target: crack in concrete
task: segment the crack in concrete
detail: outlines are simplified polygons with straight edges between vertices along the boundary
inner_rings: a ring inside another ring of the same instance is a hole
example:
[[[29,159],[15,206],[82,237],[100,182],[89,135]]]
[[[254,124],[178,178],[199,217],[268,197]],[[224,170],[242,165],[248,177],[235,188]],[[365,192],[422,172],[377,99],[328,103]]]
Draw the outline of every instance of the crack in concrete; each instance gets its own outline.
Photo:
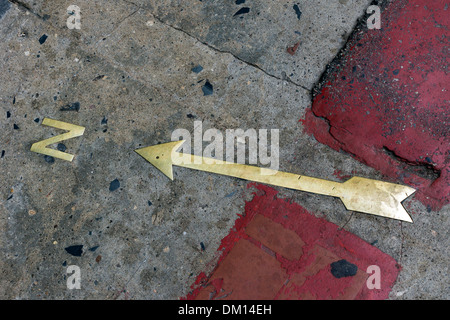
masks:
[[[131,17],[135,14],[140,10],[140,9],[139,5],[138,8],[118,22],[116,24],[109,34],[105,35],[102,39],[99,39],[96,43],[96,45],[105,38],[107,38],[113,34],[122,23]]]
[[[122,23],[137,13],[141,9],[145,11],[150,13],[158,22],[170,28],[182,33],[207,47],[212,50],[221,54],[226,54],[230,55],[237,60],[262,72],[266,75],[270,77],[278,80],[287,82],[308,92],[311,93],[311,90],[293,81],[287,76],[278,77],[270,73],[259,66],[253,63],[247,61],[243,59],[231,52],[219,49],[199,39],[193,35],[186,31],[181,28],[172,25],[165,22],[159,17],[154,14],[147,9],[131,1],[123,0],[123,1],[136,7],[136,10],[135,10],[116,24],[112,31],[101,39],[96,42],[96,45],[105,38],[107,38],[113,34]],[[32,10],[27,4],[22,2],[18,0],[7,0],[10,2],[18,6],[19,10],[24,10],[29,12],[43,21],[47,23],[47,19]],[[127,73],[121,66],[107,58],[102,55],[105,60],[114,65],[120,70]],[[143,81],[138,76],[134,75],[134,78],[139,81]],[[152,86],[155,89],[160,92],[159,88]],[[49,23],[50,26],[54,27],[54,26]]]
[[[285,81],[295,86],[303,89],[308,92],[312,90],[292,80],[288,76],[280,77],[276,76],[270,73],[266,70],[254,63],[245,60],[240,57],[232,52],[220,49],[214,46],[213,46],[206,42],[201,40],[200,39],[179,27],[169,24],[149,10],[140,6],[132,1],[124,0],[122,1],[136,6],[139,8],[148,12],[160,23],[177,31],[181,32],[191,38],[207,47],[212,50],[219,53],[224,54],[228,54],[237,60],[247,65],[257,69],[265,74],[270,77],[276,79],[280,81]]]
[[[120,71],[128,75],[133,79],[144,84],[137,90],[140,91],[143,87],[150,87],[154,89],[163,97],[165,91],[171,91],[164,87],[164,91],[160,88],[156,86],[150,84],[149,86],[148,83],[133,72],[125,68],[120,64],[106,56],[102,54],[101,58],[115,68]],[[35,12],[26,4],[20,1],[16,0],[7,0],[11,3],[15,4],[20,10],[29,12],[47,24],[50,28],[55,29],[59,29],[47,21],[44,17],[39,14]],[[122,23],[135,14],[142,8],[138,5],[134,5],[138,8],[121,20],[117,24],[111,32],[106,36],[96,42],[96,46],[103,38],[109,37]],[[84,44],[80,50],[88,54],[97,51],[92,47]],[[65,32],[65,37],[70,38],[72,37],[63,27],[63,31],[60,28],[58,32]],[[132,4],[134,3],[128,2]]]
[[[405,163],[404,169],[412,174],[419,176],[428,180],[432,183],[441,177],[441,170],[435,167],[430,163],[423,161],[412,161],[397,154],[392,150],[386,146],[383,146],[382,149],[386,155],[390,157],[394,161],[400,165]],[[337,127],[328,119],[322,116],[317,115],[314,110],[311,109],[312,113],[315,117],[319,118],[326,122],[328,126],[328,133],[332,139],[334,139],[340,146],[340,150],[350,155],[359,161],[366,163],[361,157],[351,152],[345,148],[345,143],[337,138],[332,132],[332,129],[341,130],[347,131],[348,133],[353,134],[344,128]]]
[[[431,181],[432,183],[436,180],[440,178],[441,174],[441,170],[435,167],[430,163],[423,161],[412,161],[406,158],[404,158],[399,155],[393,150],[387,147],[388,146],[383,146],[383,151],[391,158],[399,164],[406,164],[405,170],[411,171],[411,173]]]
[[[153,17],[161,23],[167,26],[185,34],[200,43],[204,45],[210,49],[216,52],[223,54],[228,54],[237,60],[247,65],[257,69],[265,74],[270,77],[276,79],[280,81],[285,81],[298,87],[310,92],[311,90],[295,82],[286,76],[281,78],[270,73],[261,67],[254,63],[245,60],[233,53],[229,51],[219,49],[201,40],[184,30],[178,27],[169,24],[160,19],[160,18],[152,13]]]
[[[25,3],[21,1],[17,0],[7,0],[11,3],[16,5],[20,10],[24,10],[34,15],[40,19],[44,21],[46,21],[46,19],[42,16],[39,14],[35,12]]]

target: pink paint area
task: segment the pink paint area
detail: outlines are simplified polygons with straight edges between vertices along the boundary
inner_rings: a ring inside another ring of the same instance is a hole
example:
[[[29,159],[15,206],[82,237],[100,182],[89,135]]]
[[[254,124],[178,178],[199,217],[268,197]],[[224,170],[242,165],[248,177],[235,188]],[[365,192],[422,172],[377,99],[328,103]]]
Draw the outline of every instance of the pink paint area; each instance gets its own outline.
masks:
[[[351,40],[350,49],[339,63],[339,70],[328,75],[320,92],[315,96],[311,110],[307,114],[303,122],[306,132],[314,136],[318,141],[338,150],[344,150],[360,161],[378,170],[395,182],[406,184],[417,189],[416,199],[436,210],[449,203],[450,197],[450,142],[449,65],[447,60],[449,53],[448,41],[450,20],[445,2],[420,0],[406,1],[402,0],[390,3],[382,13],[382,30],[364,30],[358,39]]]
[[[218,251],[220,255],[217,265],[210,275],[201,273],[191,288],[191,292],[183,299],[207,300],[212,299],[259,299],[264,300],[317,299],[321,300],[330,299],[386,299],[398,275],[400,267],[394,259],[356,236],[321,218],[317,218],[298,204],[277,197],[277,191],[264,185],[250,184],[256,188],[253,199],[245,204],[245,213],[238,218],[230,232],[222,241]],[[369,289],[366,284],[370,274],[366,272],[370,265],[376,265],[381,269],[380,289]],[[354,267],[353,274],[338,277],[332,273],[332,265],[343,261]]]

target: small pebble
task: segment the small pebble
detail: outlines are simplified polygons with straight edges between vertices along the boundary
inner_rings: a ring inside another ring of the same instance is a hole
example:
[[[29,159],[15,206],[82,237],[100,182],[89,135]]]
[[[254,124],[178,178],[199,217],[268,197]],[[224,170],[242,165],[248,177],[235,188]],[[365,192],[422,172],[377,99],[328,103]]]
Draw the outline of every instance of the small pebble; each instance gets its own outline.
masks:
[[[233,15],[236,16],[249,13],[250,12],[250,8],[246,7],[244,7],[240,9]]]
[[[105,76],[103,75],[99,75],[97,76],[92,80],[95,81],[96,81],[101,79]]]
[[[356,275],[358,269],[357,266],[349,262],[344,259],[331,263],[331,272],[334,277],[339,278],[352,276]]]
[[[67,149],[65,145],[61,143],[60,142],[57,146],[57,150],[62,151],[60,152],[65,152],[66,150]]]
[[[45,154],[44,158],[47,163],[54,163],[55,161],[54,157],[46,155]]]
[[[42,45],[47,40],[48,36],[46,34],[42,35],[39,39],[39,43]]]
[[[237,193],[237,190],[234,191],[224,196],[227,198],[231,197]]]
[[[116,180],[111,181],[110,185],[109,190],[112,192],[116,190],[120,187],[120,183],[118,179],[114,179]]]
[[[80,104],[79,102],[75,102],[71,104],[68,104],[60,108],[60,111],[77,111],[77,113],[80,109]]]
[[[298,5],[296,4],[294,4],[293,8],[296,14],[298,19],[300,20],[302,13]]]
[[[204,94],[204,96],[211,95],[213,94],[213,87],[211,83],[207,80],[206,81],[206,82],[204,86],[203,85],[202,90]]]
[[[191,69],[192,72],[196,73],[200,73],[203,69],[204,68],[200,65],[197,66]]]
[[[83,251],[82,252],[83,245],[74,245],[65,248],[66,252],[74,256],[81,256]]]

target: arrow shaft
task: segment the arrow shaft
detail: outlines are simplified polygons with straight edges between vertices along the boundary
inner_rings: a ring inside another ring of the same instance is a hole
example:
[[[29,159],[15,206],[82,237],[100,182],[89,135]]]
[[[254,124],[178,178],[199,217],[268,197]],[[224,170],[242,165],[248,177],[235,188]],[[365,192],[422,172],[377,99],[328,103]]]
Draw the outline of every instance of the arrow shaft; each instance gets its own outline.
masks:
[[[179,166],[186,168],[213,173],[223,175],[239,178],[246,180],[283,187],[296,190],[331,196],[339,197],[341,192],[341,183],[295,174],[253,166],[219,160],[188,154],[174,152],[172,155],[173,164]]]
[[[177,141],[139,149],[135,151],[160,170],[173,181],[173,173],[172,166],[175,165],[190,169],[198,170],[247,180],[296,190],[337,197],[341,199],[347,209],[411,222],[411,218],[401,204],[404,199],[416,191],[412,188],[405,186],[358,177],[353,177],[345,182],[341,183],[258,167],[241,164],[188,154],[175,152],[184,141]]]

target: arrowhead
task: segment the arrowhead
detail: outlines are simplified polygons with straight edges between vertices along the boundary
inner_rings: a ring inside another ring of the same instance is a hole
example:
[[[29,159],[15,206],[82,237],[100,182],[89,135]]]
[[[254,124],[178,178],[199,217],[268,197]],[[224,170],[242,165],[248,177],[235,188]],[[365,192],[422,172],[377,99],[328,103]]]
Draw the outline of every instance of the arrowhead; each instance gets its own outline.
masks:
[[[135,150],[136,152],[158,169],[164,174],[172,180],[173,180],[173,172],[172,168],[173,164],[172,155],[184,142],[183,140],[172,142],[151,146]]]
[[[406,186],[369,179],[358,177],[353,177],[344,183],[342,193],[340,197],[347,209],[381,216],[405,221],[409,222],[413,222],[410,216],[404,208],[401,202],[416,191],[414,189]]]

